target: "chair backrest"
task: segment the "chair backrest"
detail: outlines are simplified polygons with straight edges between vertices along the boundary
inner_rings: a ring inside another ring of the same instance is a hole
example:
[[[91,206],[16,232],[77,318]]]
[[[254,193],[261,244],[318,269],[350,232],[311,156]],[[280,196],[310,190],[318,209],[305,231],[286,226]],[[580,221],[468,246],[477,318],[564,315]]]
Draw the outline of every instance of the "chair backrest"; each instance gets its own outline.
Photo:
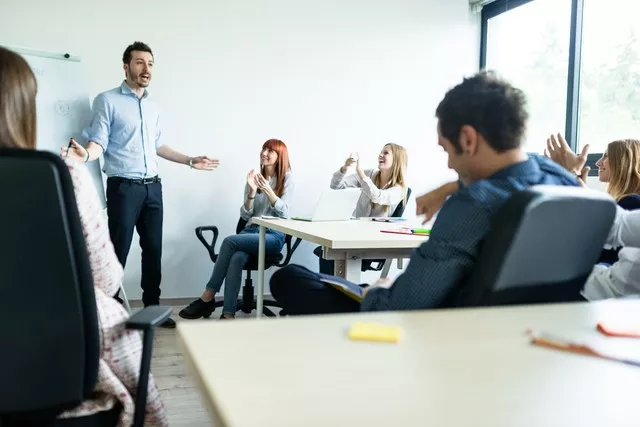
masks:
[[[405,200],[401,201],[397,206],[393,213],[392,213],[391,217],[396,217],[400,218],[403,214],[406,207],[406,203],[409,199],[411,194],[411,188],[407,186],[407,190]]]
[[[492,219],[491,231],[484,241],[475,266],[459,290],[454,293],[452,306],[471,306],[498,305],[574,301],[581,299],[580,292],[594,265],[597,261],[615,216],[616,205],[613,199],[603,193],[576,187],[548,186],[536,186],[512,196]]]
[[[69,169],[58,156],[43,152],[1,149],[0,154],[0,303],[0,339],[3,349],[0,353],[0,425],[3,415],[19,413],[26,414],[52,414],[80,403],[93,389],[96,383],[99,359],[99,333],[92,277]]]

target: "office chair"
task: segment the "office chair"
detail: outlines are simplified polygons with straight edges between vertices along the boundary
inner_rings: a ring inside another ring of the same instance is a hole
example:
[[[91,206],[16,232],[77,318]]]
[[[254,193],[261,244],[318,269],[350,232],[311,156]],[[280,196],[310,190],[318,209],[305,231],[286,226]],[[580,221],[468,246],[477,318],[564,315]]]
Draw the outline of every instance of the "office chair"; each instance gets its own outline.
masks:
[[[243,268],[246,272],[246,278],[242,290],[242,298],[237,300],[237,311],[241,311],[248,314],[256,309],[256,300],[254,294],[254,288],[252,284],[251,273],[258,270],[258,257],[251,255]],[[194,229],[198,239],[206,248],[212,261],[216,262],[218,255],[215,251],[215,248],[219,233],[217,226],[201,226]],[[293,254],[301,242],[299,237],[292,246],[292,236],[286,234],[285,239],[286,257],[281,253],[274,255],[265,254],[265,270],[273,266],[282,267],[289,263]],[[267,307],[283,308],[274,300],[265,298],[263,301],[263,311],[267,316],[276,317],[275,313]],[[236,234],[239,234],[245,227],[248,221],[240,218],[236,227]],[[213,235],[210,243],[204,236],[204,232],[211,231]],[[216,300],[214,308],[223,307],[225,301],[221,300]],[[204,317],[210,317],[210,314]]]
[[[446,305],[463,307],[584,301],[580,293],[600,254],[615,216],[616,206],[615,201],[603,193],[576,187],[552,186],[536,186],[513,195],[492,219],[490,232],[482,244],[476,264],[461,287],[453,292]]]
[[[67,166],[59,157],[49,153],[26,150],[0,149],[0,197],[3,201],[0,213],[0,320],[4,326],[0,332],[3,349],[0,353],[0,426],[116,426],[121,406],[86,417],[67,419],[55,419],[62,412],[73,408],[92,395],[97,379],[100,351],[100,336],[92,275],[70,175]],[[134,314],[127,322],[126,328],[143,331],[143,350],[135,405],[134,426],[142,427],[144,422],[149,372],[151,360],[154,328],[168,318],[171,310],[167,307],[148,307]]]
[[[361,272],[370,271],[381,271],[385,265],[386,259],[363,259],[361,265]],[[331,273],[327,274],[333,274],[333,267],[334,263],[333,260],[324,260],[322,257],[322,247],[319,246],[314,249],[314,254],[319,257],[322,266],[321,270],[327,270],[331,269]],[[402,216],[406,207],[406,202],[402,200],[390,217],[399,218]],[[412,191],[411,188],[407,188],[406,200],[408,202]]]

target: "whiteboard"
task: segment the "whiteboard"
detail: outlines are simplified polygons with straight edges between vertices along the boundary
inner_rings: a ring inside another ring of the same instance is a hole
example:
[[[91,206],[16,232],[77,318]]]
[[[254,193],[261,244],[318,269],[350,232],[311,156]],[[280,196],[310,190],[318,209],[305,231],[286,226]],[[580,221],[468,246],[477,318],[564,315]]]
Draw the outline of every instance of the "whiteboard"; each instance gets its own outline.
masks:
[[[87,142],[82,135],[82,130],[89,124],[91,117],[91,107],[88,94],[84,68],[79,57],[63,53],[52,53],[20,48],[8,48],[23,56],[31,67],[36,77],[38,86],[37,99],[37,149],[49,151],[59,154],[61,146],[66,146],[71,136],[84,146]],[[103,177],[101,173],[100,161],[92,161],[88,166],[90,174],[97,188],[102,207],[106,207]]]

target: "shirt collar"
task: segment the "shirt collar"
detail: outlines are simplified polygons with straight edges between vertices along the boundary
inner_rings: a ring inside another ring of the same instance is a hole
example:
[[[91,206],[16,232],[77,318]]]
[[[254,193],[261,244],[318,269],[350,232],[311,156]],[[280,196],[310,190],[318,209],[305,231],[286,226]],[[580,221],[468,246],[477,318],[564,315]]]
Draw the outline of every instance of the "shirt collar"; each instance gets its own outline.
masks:
[[[513,164],[495,173],[487,179],[502,179],[511,177],[516,176],[523,176],[535,174],[541,171],[540,167],[537,161],[530,155],[527,160]]]
[[[126,94],[127,95],[131,94],[137,97],[136,93],[135,93],[127,83],[124,79],[120,87],[121,91],[122,94]],[[148,96],[148,92],[145,88],[143,94],[142,98],[146,98]]]

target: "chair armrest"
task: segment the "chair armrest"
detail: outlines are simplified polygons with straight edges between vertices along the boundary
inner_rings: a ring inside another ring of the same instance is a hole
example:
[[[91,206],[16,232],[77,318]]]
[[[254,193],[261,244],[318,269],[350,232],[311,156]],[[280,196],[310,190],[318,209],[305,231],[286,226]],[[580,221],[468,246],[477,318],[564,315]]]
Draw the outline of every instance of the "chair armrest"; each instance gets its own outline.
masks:
[[[293,245],[291,244],[292,240],[291,236],[287,236],[285,240],[286,248],[286,255],[284,260],[280,263],[278,263],[274,264],[278,267],[282,267],[286,265],[290,262],[292,256],[295,251],[300,244],[302,240],[303,239],[297,238]]]
[[[215,262],[217,258],[217,254],[215,252],[215,246],[218,238],[219,232],[217,226],[200,226],[195,229],[196,236],[200,242],[204,245],[208,252],[212,261]],[[207,231],[211,231],[213,234],[213,236],[210,244],[202,233]]]
[[[169,318],[172,311],[171,307],[161,306],[150,306],[142,309],[133,314],[127,321],[126,324],[127,329],[140,330],[146,331],[161,324]]]
[[[168,319],[172,311],[171,307],[159,306],[152,306],[141,309],[137,312],[126,321],[126,328],[132,330],[139,330],[143,332],[143,342],[141,362],[135,402],[134,422],[133,427],[143,427],[146,411],[148,385],[152,354],[154,331],[155,327],[161,324]]]

